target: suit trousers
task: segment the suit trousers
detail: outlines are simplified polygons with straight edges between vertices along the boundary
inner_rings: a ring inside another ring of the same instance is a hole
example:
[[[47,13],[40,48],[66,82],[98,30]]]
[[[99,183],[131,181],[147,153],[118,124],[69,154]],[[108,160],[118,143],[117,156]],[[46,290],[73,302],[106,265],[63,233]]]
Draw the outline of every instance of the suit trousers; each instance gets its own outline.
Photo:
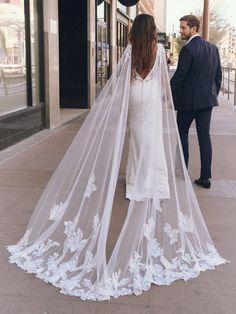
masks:
[[[212,110],[212,108],[208,108],[206,109],[197,110],[179,111],[177,113],[177,121],[182,147],[186,165],[188,168],[189,158],[189,144],[188,139],[189,129],[194,119],[195,120],[198,139],[200,150],[201,169],[200,174],[200,178],[211,178],[212,148],[210,134],[210,125]]]

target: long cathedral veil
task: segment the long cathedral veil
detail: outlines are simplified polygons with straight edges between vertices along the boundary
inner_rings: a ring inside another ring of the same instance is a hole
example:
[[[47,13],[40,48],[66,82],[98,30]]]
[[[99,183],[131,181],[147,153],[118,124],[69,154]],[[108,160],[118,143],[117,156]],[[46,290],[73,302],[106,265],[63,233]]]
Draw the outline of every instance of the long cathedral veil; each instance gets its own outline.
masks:
[[[188,279],[198,276],[199,272],[226,262],[217,252],[209,235],[200,211],[192,185],[185,167],[179,140],[169,82],[164,49],[162,45],[158,45],[157,59],[153,70],[153,75],[162,93],[161,103],[156,104],[163,107],[163,137],[167,162],[170,191],[170,198],[157,202],[152,199],[141,201],[130,200],[126,219],[111,256],[107,262],[106,247],[115,192],[124,144],[128,113],[131,76],[131,46],[128,46],[109,80],[99,95],[89,114],[44,191],[36,206],[24,236],[17,244],[8,247],[10,254],[9,260],[28,272],[60,288],[62,293],[77,296],[83,299],[102,300],[129,294],[138,294],[150,288],[151,283],[168,284],[177,279]],[[137,171],[137,183],[143,158],[148,154],[144,142],[140,150],[140,161]]]

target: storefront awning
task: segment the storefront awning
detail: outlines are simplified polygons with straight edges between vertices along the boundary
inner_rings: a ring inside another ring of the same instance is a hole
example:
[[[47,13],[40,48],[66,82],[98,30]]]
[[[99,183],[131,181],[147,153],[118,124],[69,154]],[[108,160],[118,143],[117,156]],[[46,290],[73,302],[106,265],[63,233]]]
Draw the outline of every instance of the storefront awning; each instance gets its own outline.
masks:
[[[128,7],[136,5],[139,1],[140,0],[118,0],[121,4]],[[99,5],[105,0],[96,0],[97,4],[98,5]]]
[[[140,1],[138,0],[118,0],[122,5],[130,7],[131,6],[137,5],[136,4]]]

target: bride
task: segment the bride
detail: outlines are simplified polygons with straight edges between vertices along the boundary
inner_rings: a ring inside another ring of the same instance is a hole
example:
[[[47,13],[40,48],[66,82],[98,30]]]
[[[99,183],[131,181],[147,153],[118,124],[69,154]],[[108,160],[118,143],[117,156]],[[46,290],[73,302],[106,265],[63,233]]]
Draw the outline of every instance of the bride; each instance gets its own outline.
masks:
[[[131,45],[127,47],[112,76],[96,100],[89,114],[48,184],[37,204],[25,233],[21,240],[16,244],[8,247],[10,262],[59,288],[61,293],[77,296],[84,300],[106,300],[115,297],[131,294],[138,295],[149,289],[152,283],[159,285],[168,285],[179,279],[187,280],[198,276],[201,271],[211,269],[226,262],[218,253],[212,242],[204,221],[184,163],[175,117],[170,89],[164,47],[156,41],[156,29],[153,16],[142,14],[135,18],[129,37]],[[129,149],[126,174],[126,198],[130,200],[126,219],[109,260],[106,255],[106,248],[111,215],[126,133],[129,141]]]

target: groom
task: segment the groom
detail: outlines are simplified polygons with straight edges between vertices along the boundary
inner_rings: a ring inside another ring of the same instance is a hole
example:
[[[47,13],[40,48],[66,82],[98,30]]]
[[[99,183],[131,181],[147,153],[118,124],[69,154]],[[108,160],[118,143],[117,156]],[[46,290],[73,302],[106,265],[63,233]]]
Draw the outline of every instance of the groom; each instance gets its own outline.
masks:
[[[180,28],[181,40],[188,40],[180,52],[177,69],[171,80],[171,86],[175,108],[177,111],[177,122],[181,141],[186,165],[188,167],[189,158],[188,135],[191,124],[195,119],[198,140],[200,149],[201,167],[200,178],[194,181],[196,184],[209,189],[211,185],[211,172],[212,150],[210,135],[210,123],[213,106],[218,105],[217,100],[217,96],[220,90],[222,75],[219,53],[217,47],[200,37],[199,33],[200,23],[199,19],[193,15],[185,15],[180,20]]]

